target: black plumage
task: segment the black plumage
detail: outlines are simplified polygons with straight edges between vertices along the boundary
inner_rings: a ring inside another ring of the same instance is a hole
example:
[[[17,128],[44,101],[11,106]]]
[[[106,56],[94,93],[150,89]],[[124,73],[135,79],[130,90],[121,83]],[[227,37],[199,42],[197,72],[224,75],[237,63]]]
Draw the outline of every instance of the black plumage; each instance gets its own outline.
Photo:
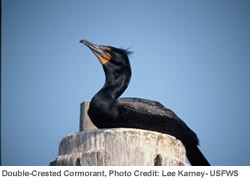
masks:
[[[199,142],[197,135],[172,111],[156,101],[136,98],[119,98],[126,89],[129,83],[131,76],[131,69],[128,56],[129,52],[127,50],[116,48],[109,46],[98,46],[85,40],[81,40],[81,42],[90,48],[102,64],[105,74],[106,80],[104,85],[91,100],[88,114],[94,124],[99,128],[116,128],[120,127],[129,128],[136,128],[150,130],[168,134],[173,136],[182,141],[186,149],[188,159],[192,165],[210,165],[198,148]]]

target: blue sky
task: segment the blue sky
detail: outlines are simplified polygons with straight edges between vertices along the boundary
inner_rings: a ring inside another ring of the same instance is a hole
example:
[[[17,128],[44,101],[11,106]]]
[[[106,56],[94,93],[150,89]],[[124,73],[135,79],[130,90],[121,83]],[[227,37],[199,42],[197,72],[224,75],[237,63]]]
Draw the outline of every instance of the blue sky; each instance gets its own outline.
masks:
[[[133,73],[131,82],[123,97],[140,97],[159,101],[167,107],[171,109],[189,125],[199,136],[201,144],[200,148],[212,165],[250,165],[250,66],[250,2],[246,0],[161,0],[136,1],[132,0],[121,1],[113,0],[100,1],[80,0],[2,0],[2,106],[2,134],[2,165],[46,165],[58,155],[58,145],[63,136],[79,131],[80,103],[85,100],[90,100],[95,93],[101,88],[104,82],[104,75],[102,68],[97,59],[90,50],[79,43],[80,39],[87,39],[93,43],[118,47],[130,48],[134,53],[130,58]]]

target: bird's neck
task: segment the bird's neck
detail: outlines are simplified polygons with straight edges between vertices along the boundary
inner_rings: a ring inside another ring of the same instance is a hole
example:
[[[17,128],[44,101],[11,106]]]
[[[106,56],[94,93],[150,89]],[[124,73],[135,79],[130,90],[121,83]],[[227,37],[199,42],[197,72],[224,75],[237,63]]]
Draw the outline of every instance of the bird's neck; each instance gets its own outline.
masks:
[[[113,67],[103,65],[104,70],[106,78],[105,83],[102,89],[98,91],[96,95],[92,98],[91,102],[90,107],[95,109],[96,110],[104,111],[112,109],[112,107],[116,105],[115,104],[116,99],[120,97],[122,93],[126,90],[130,81],[131,75],[131,71],[130,66],[122,70],[120,69],[116,69]]]
[[[103,66],[106,78],[103,88],[95,95],[100,96],[106,99],[113,100],[113,101],[120,97],[122,94],[127,88],[130,81],[131,75],[131,70],[129,66],[127,69],[122,70],[118,69],[113,69],[115,68],[110,69],[109,67]]]

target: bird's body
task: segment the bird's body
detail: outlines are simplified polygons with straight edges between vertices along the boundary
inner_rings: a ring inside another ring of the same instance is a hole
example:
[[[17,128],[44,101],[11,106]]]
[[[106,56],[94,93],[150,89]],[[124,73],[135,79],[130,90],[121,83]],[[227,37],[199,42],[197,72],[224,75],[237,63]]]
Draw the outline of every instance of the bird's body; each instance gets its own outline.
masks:
[[[185,147],[187,152],[187,157],[192,165],[210,165],[198,148],[199,142],[198,138],[194,132],[172,111],[156,101],[137,98],[119,98],[126,89],[129,83],[131,75],[131,70],[127,51],[108,46],[97,46],[85,40],[80,41],[88,46],[98,58],[102,64],[106,78],[103,88],[92,98],[88,112],[89,116],[94,124],[99,128],[117,128],[119,127],[144,129],[168,134],[174,136],[178,139],[181,140]]]
[[[160,132],[175,136],[178,140],[179,139],[186,142],[184,143],[193,143],[198,144],[198,139],[195,133],[187,127],[185,123],[172,111],[156,101],[149,100],[137,98],[119,98],[112,103],[111,106],[104,109],[101,105],[93,105],[93,103],[90,104],[89,114],[91,118],[95,125],[99,128],[115,128],[119,127],[132,128],[144,129],[149,130]],[[100,111],[96,112],[97,108]]]

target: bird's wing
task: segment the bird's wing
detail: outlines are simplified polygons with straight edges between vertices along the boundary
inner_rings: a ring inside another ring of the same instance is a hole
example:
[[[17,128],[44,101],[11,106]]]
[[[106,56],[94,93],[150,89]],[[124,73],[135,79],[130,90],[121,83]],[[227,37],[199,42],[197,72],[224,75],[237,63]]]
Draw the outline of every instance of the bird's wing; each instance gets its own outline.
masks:
[[[138,128],[142,127],[148,127],[144,129],[158,131],[163,133],[167,133],[174,136],[179,139],[184,143],[193,143],[198,144],[199,142],[197,135],[186,125],[184,121],[179,118],[173,111],[165,107],[160,103],[156,101],[149,100],[138,98],[121,98],[117,100],[117,104],[119,108],[121,116],[126,122],[128,125],[129,121],[131,125],[136,124]]]
[[[174,112],[169,109],[168,109],[165,107],[160,103],[159,102],[145,99],[137,98],[121,98],[117,100],[118,105],[122,105],[124,108],[132,110],[143,113],[147,113],[156,116],[162,116],[175,119],[180,119]]]

